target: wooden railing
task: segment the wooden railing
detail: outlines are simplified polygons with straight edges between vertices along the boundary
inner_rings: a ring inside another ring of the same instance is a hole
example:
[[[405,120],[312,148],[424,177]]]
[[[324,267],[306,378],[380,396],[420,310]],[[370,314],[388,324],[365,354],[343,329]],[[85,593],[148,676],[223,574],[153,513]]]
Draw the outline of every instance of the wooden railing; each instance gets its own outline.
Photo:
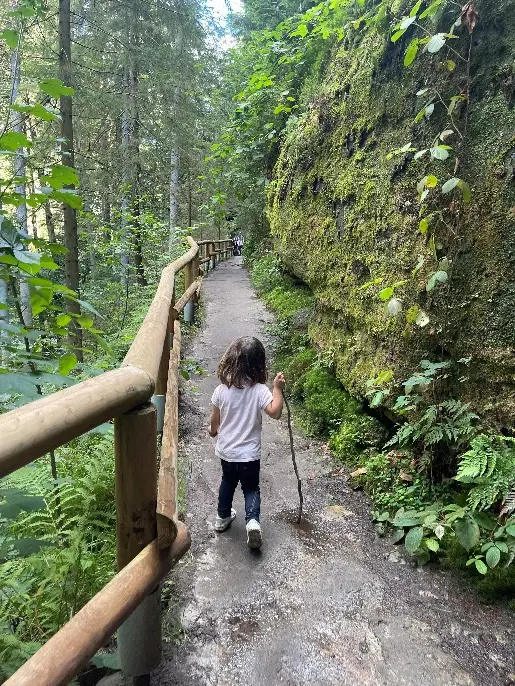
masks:
[[[141,683],[160,660],[159,593],[154,592],[160,581],[190,547],[190,537],[187,529],[177,518],[178,389],[181,333],[179,315],[185,309],[185,321],[191,321],[201,283],[200,276],[232,253],[232,241],[194,241],[188,238],[190,249],[163,270],[157,290],[144,321],[120,368],[85,381],[0,416],[0,477],[5,476],[97,426],[114,418],[117,554],[118,574],[5,683],[11,686],[54,686],[67,683],[120,626],[118,641],[122,669]],[[181,269],[185,269],[185,293],[175,302],[175,276]],[[159,472],[157,468],[157,428],[163,427]]]

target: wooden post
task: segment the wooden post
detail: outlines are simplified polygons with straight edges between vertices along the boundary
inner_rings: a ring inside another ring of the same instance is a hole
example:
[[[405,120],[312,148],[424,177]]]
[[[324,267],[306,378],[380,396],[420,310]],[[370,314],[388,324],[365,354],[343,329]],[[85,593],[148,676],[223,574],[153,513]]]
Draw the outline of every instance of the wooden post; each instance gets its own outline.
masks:
[[[124,569],[157,535],[156,509],[157,493],[157,438],[156,407],[151,404],[146,404],[115,418],[115,469],[117,549],[118,570]],[[159,600],[158,592],[148,596],[139,608],[119,629],[118,650],[122,671],[131,676],[139,676],[147,674],[160,663],[161,637],[161,624],[158,605],[156,610],[154,606]],[[139,646],[145,646],[145,651],[139,650]]]
[[[214,269],[216,265],[216,260],[215,245],[214,241],[209,244],[209,254],[211,258],[211,268]]]
[[[192,284],[194,280],[194,266],[193,260],[186,264],[184,271],[184,287],[185,293]],[[184,322],[190,324],[194,323],[194,304],[191,299],[186,305],[184,309]]]
[[[148,544],[156,537],[157,459],[156,409],[152,404],[148,403],[117,417],[115,421],[115,477],[117,524],[117,555],[118,571],[124,567]]]

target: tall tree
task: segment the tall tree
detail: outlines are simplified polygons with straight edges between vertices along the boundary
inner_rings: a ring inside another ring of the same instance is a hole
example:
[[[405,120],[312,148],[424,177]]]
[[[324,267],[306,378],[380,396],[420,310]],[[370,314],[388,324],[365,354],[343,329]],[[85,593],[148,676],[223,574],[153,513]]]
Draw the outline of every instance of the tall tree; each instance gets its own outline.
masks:
[[[67,287],[78,293],[79,289],[79,263],[77,217],[76,210],[68,204],[63,204],[63,213],[64,244],[67,249],[65,257],[65,279]],[[71,88],[72,80],[71,36],[70,19],[70,0],[59,0],[59,73],[61,81],[67,86]],[[60,96],[61,128],[61,149],[62,165],[75,169],[74,143],[73,110],[71,93]],[[82,330],[75,322],[73,326],[75,338],[74,344],[78,352],[77,357],[82,361]],[[80,304],[70,298],[68,302],[68,311],[73,315],[81,315]],[[75,186],[69,182],[66,187],[73,190]]]

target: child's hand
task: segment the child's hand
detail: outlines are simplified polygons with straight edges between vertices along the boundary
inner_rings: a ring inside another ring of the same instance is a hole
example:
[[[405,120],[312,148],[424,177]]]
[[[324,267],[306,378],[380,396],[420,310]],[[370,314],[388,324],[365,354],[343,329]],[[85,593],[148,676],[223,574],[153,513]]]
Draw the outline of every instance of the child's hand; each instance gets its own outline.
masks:
[[[278,372],[273,381],[273,386],[281,390],[282,391],[285,387],[286,382],[283,372]]]

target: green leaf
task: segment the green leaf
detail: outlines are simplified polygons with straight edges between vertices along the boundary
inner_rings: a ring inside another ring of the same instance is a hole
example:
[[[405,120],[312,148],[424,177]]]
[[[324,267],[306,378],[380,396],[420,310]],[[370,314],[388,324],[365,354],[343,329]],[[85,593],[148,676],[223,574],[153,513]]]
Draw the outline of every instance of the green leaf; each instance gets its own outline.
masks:
[[[78,360],[75,354],[70,352],[63,355],[59,360],[59,371],[61,375],[67,376],[72,369],[78,364]]]
[[[72,191],[63,189],[64,190],[54,190],[50,197],[67,205],[75,209],[80,210],[83,206],[83,202],[81,197],[76,194]]]
[[[405,534],[404,529],[400,528],[399,528],[392,534],[391,541],[393,544],[397,543],[403,539]]]
[[[445,533],[445,528],[440,524],[435,527],[435,534],[437,538],[441,540],[443,537]]]
[[[379,298],[383,301],[385,301],[389,300],[392,296],[394,292],[394,288],[392,287],[387,287],[382,290],[378,293]]]
[[[4,321],[5,320],[0,320],[0,330],[6,331],[13,334],[18,335],[22,334],[23,330],[18,326],[16,326]]]
[[[421,158],[428,150],[429,149],[424,149],[417,151],[414,156],[414,159],[417,160]]]
[[[13,252],[15,258],[20,262],[28,264],[35,264],[39,265],[41,261],[41,256],[39,253],[33,252],[29,250],[19,250],[15,249]]]
[[[40,90],[54,98],[59,98],[61,95],[66,96],[72,96],[75,92],[73,88],[64,85],[62,81],[58,79],[49,78],[41,81],[39,85]]]
[[[61,190],[64,186],[77,185],[79,181],[78,175],[75,169],[72,167],[64,165],[52,165],[51,168],[50,174],[41,177],[41,182],[50,186],[56,190]]]
[[[44,121],[54,121],[58,119],[58,115],[54,113],[51,109],[44,106],[39,103],[32,105],[27,105],[15,104],[10,106],[10,110],[31,114],[36,118],[40,119]]]
[[[6,501],[4,504],[0,505],[0,516],[9,519],[14,519],[23,511],[30,512],[46,508],[45,500],[41,497],[32,495],[15,488],[8,488],[4,489],[0,489],[0,497]]]
[[[486,553],[486,562],[489,568],[493,568],[500,562],[501,552],[498,547],[494,545],[489,548]]]
[[[418,13],[422,4],[422,0],[418,0],[410,12],[410,17],[415,17],[416,19],[416,16]]]
[[[443,194],[446,194],[450,192],[457,186],[458,186],[461,180],[457,177],[453,177],[447,181],[442,185],[442,189],[441,189]]]
[[[474,520],[467,516],[462,519],[457,520],[455,524],[455,531],[457,539],[464,549],[468,552],[474,548],[479,543],[480,537],[480,528]]]
[[[475,566],[478,572],[483,575],[486,575],[488,569],[484,562],[480,559],[476,559],[475,562]]]
[[[58,327],[64,327],[68,325],[71,320],[71,316],[63,313],[63,314],[58,315],[56,318],[56,323]]]
[[[9,541],[20,557],[27,557],[40,551],[41,548],[51,546],[54,544],[50,541],[33,538],[22,538],[20,539],[14,539]]]
[[[433,54],[438,52],[445,44],[445,36],[442,32],[437,34],[433,35],[427,44],[427,52]]]
[[[400,29],[405,31],[412,24],[416,21],[416,16],[411,16],[404,18],[401,22],[399,26]]]
[[[419,223],[419,232],[422,234],[426,234],[429,227],[429,223],[426,218],[422,218]]]
[[[432,157],[439,160],[445,160],[449,157],[449,153],[448,150],[441,146],[436,146],[429,149]]]
[[[444,0],[435,0],[425,11],[421,13],[419,19],[423,19],[428,17],[432,17],[435,15],[443,1]]]
[[[9,48],[12,50],[17,48],[19,39],[19,35],[16,31],[9,29],[4,29],[0,34],[0,39],[4,40]]]
[[[396,42],[397,41],[404,35],[405,31],[406,30],[398,30],[392,35],[391,40],[392,42]]]
[[[423,527],[418,526],[410,530],[406,535],[404,544],[406,549],[410,554],[414,554],[419,548],[422,541],[423,535]]]
[[[405,53],[404,62],[404,66],[410,66],[414,60],[418,52],[419,44],[419,40],[415,38],[409,44]]]
[[[118,655],[117,653],[101,653],[99,652],[91,658],[91,662],[95,667],[100,668],[108,668],[114,670],[120,670],[120,665]]]
[[[454,70],[456,67],[456,63],[452,60],[449,59],[444,61],[444,64],[448,70],[450,72],[454,71]]]
[[[94,320],[90,317],[88,315],[82,314],[76,318],[77,322],[79,323],[82,328],[87,329],[91,328],[94,324]]]
[[[189,379],[190,381],[190,375],[186,370],[182,369],[181,371],[180,369],[180,373],[183,378],[188,381]]]
[[[506,533],[507,533],[511,536],[515,537],[515,524],[511,524],[507,526],[506,527]]]
[[[466,204],[470,203],[471,197],[471,193],[469,185],[465,181],[461,180],[460,179],[459,186],[462,190],[463,198],[463,202]]]
[[[32,146],[32,142],[28,139],[26,135],[22,133],[18,133],[13,131],[10,131],[0,136],[0,150],[4,150],[15,151],[19,148],[27,148]]]
[[[434,107],[435,107],[434,103],[430,103],[430,104],[426,106],[424,110],[424,114],[426,117],[427,118],[431,116],[434,111]]]
[[[425,544],[427,548],[433,552],[438,552],[440,545],[438,540],[433,538],[429,538],[431,539],[426,539]]]
[[[438,183],[438,181],[437,177],[433,175],[428,175],[430,176],[427,176],[425,181],[425,185],[427,188],[431,188],[435,187]]]
[[[296,30],[291,34],[292,37],[297,36],[304,38],[308,33],[308,26],[304,23],[302,23],[298,25]]]

